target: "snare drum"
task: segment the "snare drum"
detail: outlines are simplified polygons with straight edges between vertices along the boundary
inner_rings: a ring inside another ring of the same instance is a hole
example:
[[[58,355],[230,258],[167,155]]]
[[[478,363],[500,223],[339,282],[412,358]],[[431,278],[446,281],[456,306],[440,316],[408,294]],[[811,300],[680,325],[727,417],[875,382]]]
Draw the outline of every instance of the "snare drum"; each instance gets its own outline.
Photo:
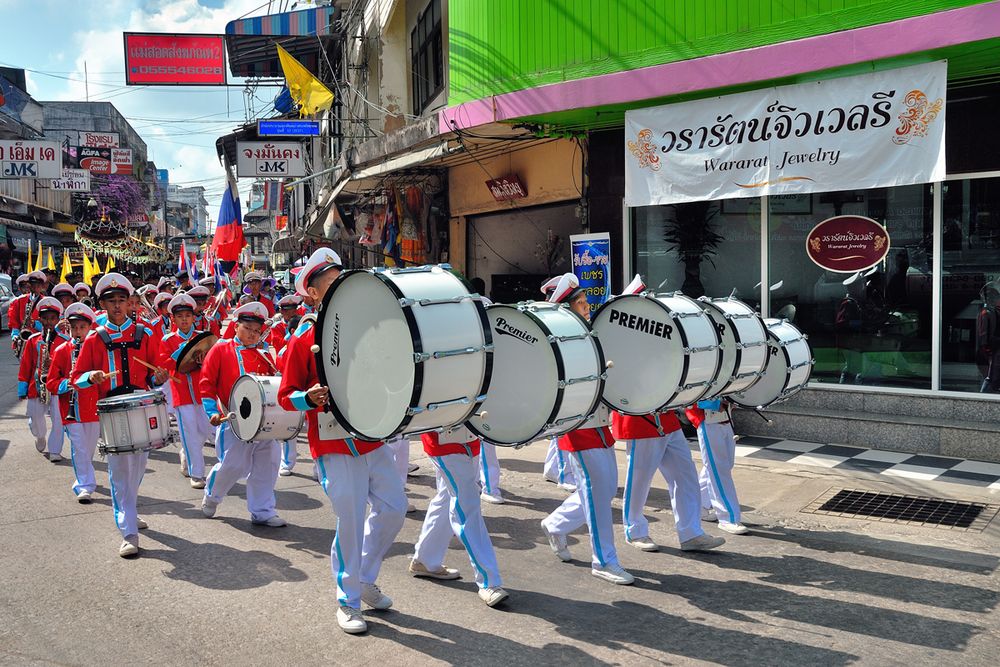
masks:
[[[640,415],[691,405],[712,392],[719,371],[721,358],[719,333],[702,305],[678,292],[658,295],[647,292],[637,295],[621,295],[606,303],[594,314],[592,321],[605,353],[614,363],[609,370],[603,401],[623,414]]]
[[[466,422],[484,398],[490,381],[493,352],[492,338],[486,323],[486,311],[478,295],[472,295],[464,283],[440,265],[400,269],[346,271],[329,288],[317,320],[315,338],[320,347],[316,360],[320,383],[330,388],[332,399],[330,407],[337,421],[356,437],[371,441],[384,440],[396,434],[415,434]]]
[[[748,408],[760,409],[789,398],[803,388],[809,381],[814,360],[806,336],[787,320],[767,319],[765,323],[768,335],[768,363],[760,379],[747,389],[729,397],[735,404]]]
[[[604,386],[604,356],[600,345],[586,321],[564,306],[543,302],[527,302],[515,305],[491,305],[487,310],[495,347],[493,372],[489,390],[481,408],[487,416],[474,416],[467,422],[471,431],[492,443],[503,446],[510,446],[559,435],[583,426],[598,405]]]
[[[277,400],[281,377],[248,374],[239,377],[233,385],[228,402],[229,409],[234,415],[230,423],[235,436],[244,442],[273,440],[280,441],[289,440],[296,437],[302,429],[304,413],[297,411],[288,411],[279,405]]]
[[[700,301],[715,324],[722,342],[720,367],[717,383],[711,394],[722,396],[746,390],[760,378],[767,364],[768,358],[767,333],[762,319],[756,311],[745,303],[732,297],[712,299],[701,297]]]
[[[170,442],[168,417],[165,397],[158,391],[142,391],[133,393],[101,399],[97,401],[97,409],[100,426],[99,453],[104,454],[122,454],[163,448]]]

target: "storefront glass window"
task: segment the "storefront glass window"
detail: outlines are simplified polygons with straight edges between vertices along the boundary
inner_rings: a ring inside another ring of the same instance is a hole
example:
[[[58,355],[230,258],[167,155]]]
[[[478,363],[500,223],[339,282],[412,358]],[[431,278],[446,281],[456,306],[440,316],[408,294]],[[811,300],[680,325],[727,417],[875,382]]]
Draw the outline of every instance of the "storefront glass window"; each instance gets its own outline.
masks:
[[[737,290],[737,297],[759,309],[760,253],[760,198],[670,205],[634,208],[635,267],[649,288],[661,291],[681,291],[691,297],[725,297]]]
[[[815,360],[812,382],[931,389],[931,377],[933,193],[930,184],[903,187],[771,197],[769,201],[769,281],[773,287],[770,298],[772,316],[787,318],[809,336]],[[883,261],[870,269],[849,275],[824,269],[812,261],[806,251],[806,236],[820,222],[837,215],[863,215],[887,227],[891,246]]]
[[[1000,178],[949,181],[942,184],[943,199],[942,312],[941,389],[985,393],[1000,393]]]

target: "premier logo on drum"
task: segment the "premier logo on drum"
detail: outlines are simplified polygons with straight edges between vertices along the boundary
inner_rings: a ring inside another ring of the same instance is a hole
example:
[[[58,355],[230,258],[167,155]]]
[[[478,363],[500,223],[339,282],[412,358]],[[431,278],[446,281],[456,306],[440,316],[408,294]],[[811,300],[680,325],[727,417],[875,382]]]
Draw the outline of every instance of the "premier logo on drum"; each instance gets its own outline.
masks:
[[[533,336],[528,333],[509,324],[502,318],[498,318],[494,329],[498,334],[510,336],[533,345],[538,341],[537,337]]]
[[[609,323],[617,323],[622,326],[638,331],[659,337],[670,339],[673,329],[671,325],[632,314],[628,314],[612,308],[609,319]]]
[[[339,313],[335,313],[334,318],[332,349],[330,356],[330,360],[333,365],[339,367],[340,361],[340,340],[339,336],[340,326]]]

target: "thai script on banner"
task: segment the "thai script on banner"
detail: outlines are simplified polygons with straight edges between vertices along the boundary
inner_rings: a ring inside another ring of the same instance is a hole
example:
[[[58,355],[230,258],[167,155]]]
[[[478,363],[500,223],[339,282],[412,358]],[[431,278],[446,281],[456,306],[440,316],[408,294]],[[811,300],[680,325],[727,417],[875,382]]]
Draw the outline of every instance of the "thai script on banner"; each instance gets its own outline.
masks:
[[[570,235],[573,271],[579,280],[581,288],[585,291],[592,312],[608,300],[610,296],[611,278],[610,235],[606,233],[592,233],[594,234]]]
[[[626,205],[640,206],[788,193],[804,193],[894,186],[943,180],[945,172],[945,109],[947,70],[946,60],[927,64],[857,76],[759,90],[626,112]]]
[[[62,177],[62,153],[58,142],[19,140],[10,141],[2,140],[0,144],[0,178],[26,178],[33,179],[42,178],[47,179],[58,178]]]
[[[297,142],[237,142],[237,177],[297,177],[306,176],[303,145]]]

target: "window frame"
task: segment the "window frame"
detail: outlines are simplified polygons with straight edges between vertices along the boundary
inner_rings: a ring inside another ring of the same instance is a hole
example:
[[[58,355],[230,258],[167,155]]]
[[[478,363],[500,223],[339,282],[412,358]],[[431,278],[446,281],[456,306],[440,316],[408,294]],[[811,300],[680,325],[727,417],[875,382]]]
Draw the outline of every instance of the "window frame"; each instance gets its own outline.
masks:
[[[425,8],[418,13],[416,21],[410,32],[410,59],[411,93],[413,112],[418,115],[425,111],[429,105],[445,88],[444,48],[442,23],[441,0],[430,0]],[[435,88],[429,89],[432,83],[436,83]],[[439,77],[440,81],[434,82],[434,77]],[[427,19],[434,22],[428,24]]]

